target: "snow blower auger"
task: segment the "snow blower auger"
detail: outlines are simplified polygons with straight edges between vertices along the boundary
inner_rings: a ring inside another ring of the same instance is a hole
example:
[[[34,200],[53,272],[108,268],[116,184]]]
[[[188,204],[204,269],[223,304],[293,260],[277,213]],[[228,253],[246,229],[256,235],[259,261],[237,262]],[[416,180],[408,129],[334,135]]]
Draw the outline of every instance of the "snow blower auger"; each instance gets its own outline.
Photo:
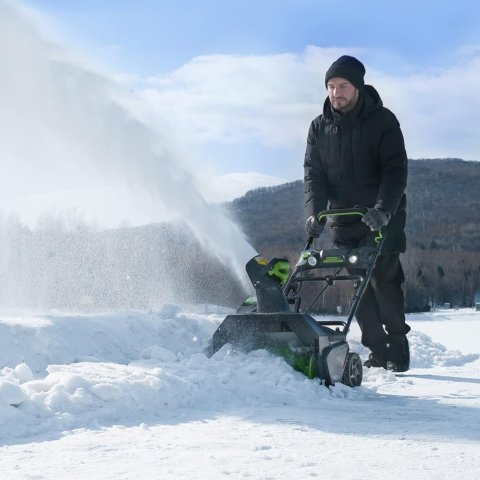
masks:
[[[228,315],[214,333],[211,346],[213,354],[226,344],[244,351],[262,348],[283,356],[292,366],[310,378],[319,377],[327,386],[340,382],[352,387],[360,386],[363,376],[361,359],[357,353],[350,352],[346,337],[359,302],[368,284],[383,241],[382,235],[379,231],[374,246],[367,246],[350,249],[339,249],[317,250],[313,248],[314,238],[309,238],[293,272],[289,277],[289,263],[284,259],[275,258],[269,262],[258,256],[250,260],[245,267],[256,292],[256,297],[251,297],[245,301],[235,314]],[[326,290],[339,281],[351,281],[355,287],[347,320],[327,320],[315,319],[308,313],[316,302],[324,295]],[[323,287],[307,308],[303,309],[302,300],[302,285],[307,282],[322,282]],[[321,221],[338,216],[364,215],[366,208],[321,211],[317,217]],[[340,273],[348,268],[359,269],[359,274]]]

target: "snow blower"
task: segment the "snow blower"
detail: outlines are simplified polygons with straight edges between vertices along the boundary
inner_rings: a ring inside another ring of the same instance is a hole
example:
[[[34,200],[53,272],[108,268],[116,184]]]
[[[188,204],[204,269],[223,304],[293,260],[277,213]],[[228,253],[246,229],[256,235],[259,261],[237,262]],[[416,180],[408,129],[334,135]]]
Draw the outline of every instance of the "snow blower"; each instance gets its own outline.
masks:
[[[313,247],[314,239],[310,237],[300,256],[293,273],[289,276],[290,265],[286,259],[273,258],[270,262],[258,256],[251,259],[246,266],[247,273],[255,289],[256,296],[246,300],[235,314],[228,315],[214,333],[212,341],[213,354],[227,344],[244,351],[264,348],[276,354],[282,355],[292,366],[310,378],[320,378],[327,386],[340,382],[352,387],[359,386],[362,381],[362,363],[358,353],[350,352],[346,337],[359,302],[368,284],[383,241],[381,233],[377,231],[374,246],[365,246],[349,249],[336,249],[318,250]],[[329,287],[341,281],[353,282],[354,294],[346,320],[323,320],[315,318],[308,313]],[[324,210],[317,215],[320,221],[339,216],[365,215],[366,208]],[[309,282],[321,283],[323,287],[306,309],[302,302],[302,285]]]

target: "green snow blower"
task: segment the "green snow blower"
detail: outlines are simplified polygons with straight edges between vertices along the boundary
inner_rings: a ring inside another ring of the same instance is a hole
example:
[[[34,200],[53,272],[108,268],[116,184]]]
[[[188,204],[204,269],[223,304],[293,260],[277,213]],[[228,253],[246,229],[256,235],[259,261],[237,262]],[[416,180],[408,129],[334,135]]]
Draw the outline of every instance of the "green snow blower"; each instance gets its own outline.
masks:
[[[256,296],[248,298],[239,308],[235,314],[228,315],[214,333],[212,341],[213,354],[227,344],[244,351],[264,348],[283,357],[295,368],[310,378],[320,378],[327,386],[340,382],[352,387],[359,386],[362,381],[362,363],[358,353],[350,352],[346,337],[359,302],[368,284],[383,241],[382,235],[379,231],[374,246],[364,246],[351,249],[336,249],[318,250],[313,247],[314,238],[309,238],[292,274],[289,276],[289,263],[284,259],[275,258],[269,262],[257,255],[246,264],[247,273],[255,289]],[[324,295],[327,289],[342,281],[352,282],[355,288],[347,320],[323,320],[315,318],[308,313],[316,302]],[[318,213],[318,220],[323,221],[332,217],[358,215],[362,216],[368,211],[364,207],[345,210],[326,210]],[[302,285],[313,282],[320,283],[322,287],[314,300],[305,309],[302,300]],[[349,273],[346,269],[355,269],[358,274]]]

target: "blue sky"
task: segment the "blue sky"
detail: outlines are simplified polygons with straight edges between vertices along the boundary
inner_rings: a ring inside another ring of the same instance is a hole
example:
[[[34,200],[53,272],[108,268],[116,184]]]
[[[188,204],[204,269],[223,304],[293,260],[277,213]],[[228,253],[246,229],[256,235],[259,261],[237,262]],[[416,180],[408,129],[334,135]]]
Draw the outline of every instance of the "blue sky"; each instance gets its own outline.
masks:
[[[401,124],[409,158],[459,157],[469,160],[480,160],[480,143],[478,139],[478,112],[480,107],[480,4],[477,0],[450,2],[431,0],[328,0],[201,1],[185,0],[84,0],[80,1],[24,0],[24,4],[41,14],[46,35],[80,58],[85,57],[132,94],[145,122],[172,147],[197,176],[201,192],[210,200],[225,200],[241,195],[248,189],[302,178],[306,135],[311,120],[320,113],[325,96],[324,73],[333,60],[344,54],[356,55],[367,67],[366,81],[377,88],[386,106],[396,114]],[[17,4],[11,0],[0,0],[0,4]]]
[[[393,71],[398,67],[415,69],[427,66],[437,66],[453,60],[457,50],[465,45],[480,45],[480,3],[475,0],[451,2],[435,0],[408,0],[396,1],[374,0],[260,0],[226,1],[212,0],[84,0],[80,1],[28,0],[30,4],[58,21],[58,26],[71,40],[94,50],[121,69],[145,75],[152,75],[177,68],[198,55],[221,54],[259,55],[292,52],[302,52],[307,45],[326,47],[361,47],[375,50],[378,65]]]

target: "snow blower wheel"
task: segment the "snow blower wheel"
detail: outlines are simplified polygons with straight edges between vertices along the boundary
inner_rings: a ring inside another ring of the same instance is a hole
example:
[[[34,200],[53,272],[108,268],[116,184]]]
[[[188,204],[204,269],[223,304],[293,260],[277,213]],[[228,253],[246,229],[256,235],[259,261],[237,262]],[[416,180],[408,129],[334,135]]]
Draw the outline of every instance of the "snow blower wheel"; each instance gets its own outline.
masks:
[[[363,367],[362,362],[358,354],[353,352],[349,352],[347,356],[342,379],[340,382],[350,387],[360,386],[362,382],[363,376]]]

